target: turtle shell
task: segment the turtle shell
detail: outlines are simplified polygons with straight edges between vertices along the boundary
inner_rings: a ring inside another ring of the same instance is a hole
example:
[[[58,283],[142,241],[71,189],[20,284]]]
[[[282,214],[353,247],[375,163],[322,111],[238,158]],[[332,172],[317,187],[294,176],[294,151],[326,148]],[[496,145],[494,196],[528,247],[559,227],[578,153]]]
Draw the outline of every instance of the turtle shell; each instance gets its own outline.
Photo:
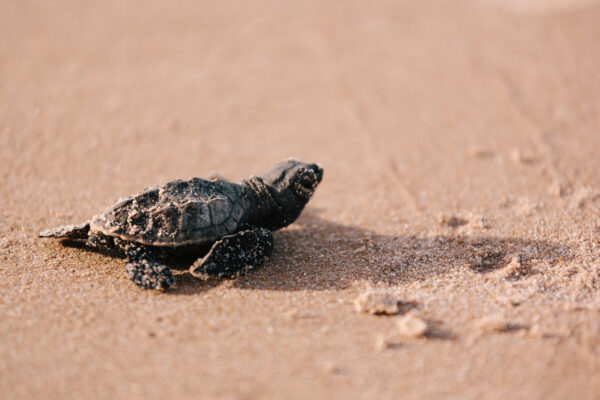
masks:
[[[247,206],[242,195],[242,189],[240,185],[221,180],[208,180],[194,178],[188,181],[178,180],[169,182],[162,186],[148,188],[136,195],[120,200],[91,219],[91,230],[100,232],[106,235],[154,246],[179,246],[211,242],[223,236],[235,233],[245,217]]]

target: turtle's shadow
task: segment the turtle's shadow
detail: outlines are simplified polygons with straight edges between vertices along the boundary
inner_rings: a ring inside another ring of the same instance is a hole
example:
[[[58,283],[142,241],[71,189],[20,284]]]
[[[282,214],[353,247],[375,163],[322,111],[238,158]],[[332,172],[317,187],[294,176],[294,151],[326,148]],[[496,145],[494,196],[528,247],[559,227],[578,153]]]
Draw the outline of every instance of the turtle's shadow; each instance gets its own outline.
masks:
[[[275,249],[270,259],[259,268],[232,281],[232,286],[240,289],[293,291],[300,290],[341,290],[347,288],[357,281],[395,285],[450,272],[454,269],[463,269],[475,273],[487,273],[505,266],[513,255],[520,255],[522,264],[532,264],[532,260],[553,263],[559,258],[569,259],[569,247],[546,241],[488,236],[462,236],[451,230],[448,234],[425,238],[414,236],[395,236],[375,234],[357,227],[348,226],[319,218],[316,211],[307,210],[290,228],[274,233]],[[175,271],[175,284],[167,293],[175,295],[194,295],[219,285],[224,281],[217,279],[198,280],[187,272],[187,267],[195,260],[194,256],[169,257],[168,264]],[[114,257],[123,257],[121,253],[90,248],[78,241],[62,241],[63,245]],[[536,272],[534,267],[529,273]]]
[[[271,258],[259,268],[234,280],[233,287],[245,289],[294,291],[299,290],[341,290],[349,287],[356,281],[367,281],[374,284],[380,283],[395,285],[450,272],[454,269],[464,269],[473,273],[487,273],[505,266],[510,260],[512,255],[519,255],[523,265],[533,264],[532,260],[553,263],[560,257],[569,259],[569,250],[566,246],[545,241],[487,236],[463,236],[453,233],[426,238],[411,236],[394,236],[374,234],[363,229],[340,224],[319,218],[315,212],[305,212],[292,227],[275,233],[275,249]],[[188,274],[181,274],[176,277],[176,286],[170,293],[191,295],[218,285],[220,281],[216,280],[199,281]],[[529,273],[535,273],[535,267]]]

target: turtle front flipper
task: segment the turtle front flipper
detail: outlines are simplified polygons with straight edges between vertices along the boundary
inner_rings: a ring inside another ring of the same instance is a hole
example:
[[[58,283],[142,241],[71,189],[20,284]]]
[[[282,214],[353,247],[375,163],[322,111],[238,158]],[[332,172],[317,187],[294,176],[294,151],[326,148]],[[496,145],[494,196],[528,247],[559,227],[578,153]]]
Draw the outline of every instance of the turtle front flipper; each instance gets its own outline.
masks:
[[[126,267],[127,276],[139,287],[146,289],[166,290],[171,286],[174,280],[172,273],[169,267],[160,262],[155,251],[143,245],[136,243],[125,243]]]
[[[81,224],[75,225],[66,225],[57,227],[53,229],[45,230],[39,233],[38,237],[43,238],[56,238],[66,240],[70,240],[87,239],[90,226],[90,222],[86,222]]]
[[[190,273],[195,276],[200,277],[205,274],[221,277],[232,277],[239,273],[242,273],[259,265],[270,255],[273,249],[273,236],[269,230],[259,227],[255,227],[250,229],[244,230],[232,235],[226,236],[214,243],[208,254],[202,258],[198,259],[190,268]]]

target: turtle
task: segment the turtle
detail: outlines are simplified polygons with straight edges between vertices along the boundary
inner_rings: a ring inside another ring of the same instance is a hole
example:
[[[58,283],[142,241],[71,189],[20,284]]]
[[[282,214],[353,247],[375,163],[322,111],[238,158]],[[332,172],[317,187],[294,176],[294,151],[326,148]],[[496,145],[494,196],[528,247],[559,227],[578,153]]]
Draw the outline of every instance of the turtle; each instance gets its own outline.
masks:
[[[252,176],[235,184],[219,177],[206,179],[174,180],[159,186],[148,187],[139,193],[119,200],[85,222],[77,225],[67,225],[39,232],[39,238],[55,238],[65,242],[79,242],[93,249],[120,253],[126,260],[126,275],[138,286],[145,289],[167,290],[174,282],[172,271],[166,263],[169,257],[185,254],[194,258],[189,270],[192,275],[198,277],[215,276],[220,278],[237,276],[261,264],[272,252],[274,244],[272,231],[288,226],[298,218],[323,177],[323,169],[319,164],[302,162],[296,159],[288,159],[275,165],[261,176]]]

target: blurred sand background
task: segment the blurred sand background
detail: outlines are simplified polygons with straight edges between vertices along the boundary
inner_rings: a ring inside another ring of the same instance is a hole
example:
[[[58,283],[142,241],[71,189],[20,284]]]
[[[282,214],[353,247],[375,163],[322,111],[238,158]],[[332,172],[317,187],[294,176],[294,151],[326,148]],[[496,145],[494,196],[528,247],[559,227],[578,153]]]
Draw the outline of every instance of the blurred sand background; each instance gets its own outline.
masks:
[[[593,399],[600,394],[600,47],[600,3],[596,1],[387,1],[303,2],[95,1],[4,1],[0,3],[0,395],[3,399],[162,398],[271,399],[462,398]],[[200,281],[181,273],[169,294],[138,290],[125,276],[123,260],[36,239],[41,229],[84,220],[122,196],[171,179],[220,174],[235,181],[258,173],[290,155],[323,165],[326,177],[298,222],[277,234],[274,255],[260,270],[233,281]],[[430,327],[424,338],[399,337],[393,317],[356,313],[353,300],[369,286],[393,293]]]

